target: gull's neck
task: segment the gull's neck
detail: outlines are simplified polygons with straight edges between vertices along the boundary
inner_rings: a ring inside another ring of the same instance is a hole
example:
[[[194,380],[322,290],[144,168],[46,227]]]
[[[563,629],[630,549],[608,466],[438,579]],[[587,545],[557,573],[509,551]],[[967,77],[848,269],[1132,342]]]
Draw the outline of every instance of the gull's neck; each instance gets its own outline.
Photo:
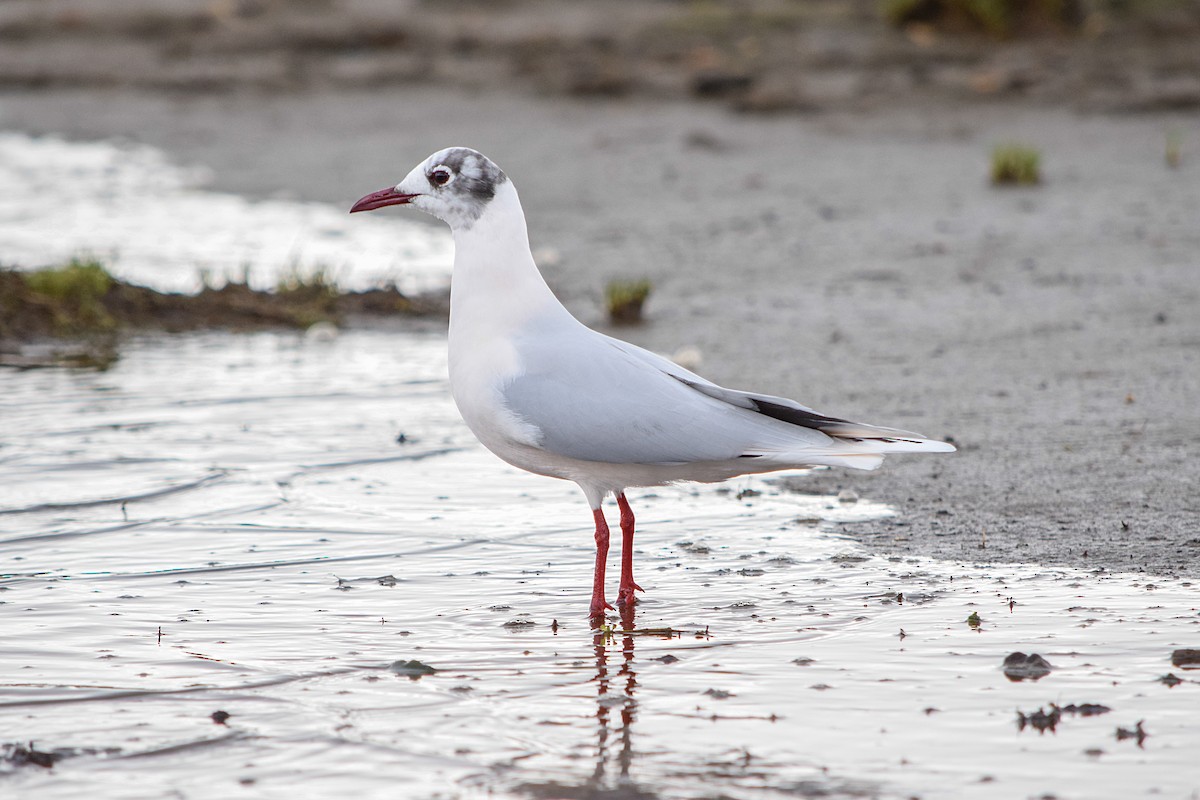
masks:
[[[451,288],[451,309],[450,324],[452,337],[455,328],[487,326],[496,334],[515,329],[530,318],[546,314],[567,313],[550,290],[532,258],[525,219],[517,192],[509,180],[500,185],[482,215],[471,224],[456,226],[453,230],[455,254]]]

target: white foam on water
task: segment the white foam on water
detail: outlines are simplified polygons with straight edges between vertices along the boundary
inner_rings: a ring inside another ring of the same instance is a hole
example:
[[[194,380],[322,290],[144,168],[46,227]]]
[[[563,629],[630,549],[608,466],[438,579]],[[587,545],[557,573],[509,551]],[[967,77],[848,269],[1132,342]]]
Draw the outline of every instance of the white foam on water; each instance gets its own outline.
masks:
[[[349,215],[346,209],[323,203],[250,199],[205,189],[207,170],[176,166],[160,151],[149,146],[104,142],[77,143],[55,138],[0,132],[0,263],[24,269],[57,265],[78,257],[97,258],[124,280],[171,292],[198,292],[205,279],[214,284],[245,277],[255,289],[274,288],[282,277],[325,269],[343,289],[362,289],[394,282],[403,293],[415,293],[447,285],[452,261],[452,245],[449,233],[406,220],[378,215]]]

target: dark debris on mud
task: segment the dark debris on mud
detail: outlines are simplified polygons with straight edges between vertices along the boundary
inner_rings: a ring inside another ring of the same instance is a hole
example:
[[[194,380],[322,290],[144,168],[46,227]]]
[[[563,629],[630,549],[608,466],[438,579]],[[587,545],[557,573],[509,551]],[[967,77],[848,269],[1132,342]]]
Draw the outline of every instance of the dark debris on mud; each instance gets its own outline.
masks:
[[[1172,662],[1173,666],[1183,669],[1200,669],[1200,648],[1175,649],[1172,654]]]
[[[1144,747],[1144,743],[1149,734],[1145,731],[1143,726],[1144,720],[1139,720],[1133,728],[1128,728],[1118,727],[1115,732],[1116,740],[1121,741],[1128,739],[1134,739],[1139,748]]]
[[[1043,734],[1046,730],[1055,731],[1061,718],[1061,712],[1052,704],[1049,713],[1039,707],[1037,711],[1027,714],[1021,711],[1017,711],[1017,723],[1018,731],[1024,731],[1027,726]]]
[[[93,748],[56,748],[52,750],[39,749],[33,741],[25,743],[14,742],[0,744],[0,772],[8,771],[31,766],[49,769],[63,759],[84,755],[111,755],[121,752],[116,748],[97,749]]]
[[[65,755],[60,751],[45,751],[37,749],[33,741],[26,744],[10,743],[0,746],[0,763],[13,767],[21,767],[29,765],[50,768]]]
[[[1038,654],[1027,654],[1017,651],[1006,657],[1002,665],[1005,676],[1011,681],[1016,682],[1027,680],[1036,681],[1050,674],[1053,668],[1047,660]]]
[[[388,671],[396,675],[408,677],[412,680],[416,681],[425,676],[436,674],[438,670],[431,666],[417,660],[398,660],[388,666]]]
[[[1106,706],[1094,703],[1074,704],[1063,706],[1051,703],[1048,711],[1040,707],[1036,711],[1029,714],[1017,711],[1017,723],[1018,731],[1022,731],[1029,727],[1041,733],[1049,732],[1055,732],[1058,725],[1064,715],[1087,717],[1096,716],[1108,713],[1113,709]]]

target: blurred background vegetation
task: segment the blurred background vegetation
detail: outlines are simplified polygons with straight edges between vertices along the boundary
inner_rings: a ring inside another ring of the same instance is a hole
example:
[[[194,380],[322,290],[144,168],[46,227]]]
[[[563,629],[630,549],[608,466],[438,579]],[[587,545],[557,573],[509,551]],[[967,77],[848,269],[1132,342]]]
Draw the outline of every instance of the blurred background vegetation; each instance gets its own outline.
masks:
[[[131,86],[150,90],[218,93],[248,89],[279,91],[433,83],[482,88],[505,87],[552,94],[712,99],[748,112],[809,111],[931,98],[943,101],[1018,95],[1038,101],[1105,109],[1200,108],[1200,0],[534,0],[75,0],[6,0],[0,3],[0,89]]]
[[[999,37],[1054,32],[1096,33],[1115,24],[1142,23],[1184,4],[1174,0],[880,0],[880,10],[886,20],[896,26],[918,23],[927,23],[949,30],[982,32]]]

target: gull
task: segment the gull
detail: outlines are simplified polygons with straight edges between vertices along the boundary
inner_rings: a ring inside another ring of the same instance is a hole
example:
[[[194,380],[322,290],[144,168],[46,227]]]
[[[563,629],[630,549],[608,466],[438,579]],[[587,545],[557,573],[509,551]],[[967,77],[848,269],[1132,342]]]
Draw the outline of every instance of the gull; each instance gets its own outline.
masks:
[[[715,482],[743,475],[817,466],[875,469],[888,453],[955,451],[955,446],[906,431],[829,417],[787,398],[723,388],[655,353],[590,329],[574,318],[549,289],[531,254],[525,218],[515,186],[497,165],[473,148],[451,147],[432,154],[395,185],[360,198],[349,213],[408,204],[449,224],[455,244],[451,289],[448,355],[451,394],[467,426],[484,446],[507,463],[532,473],[573,481],[581,488],[594,514],[596,555],[589,616],[602,618],[610,606],[605,599],[605,573],[610,535],[601,502],[613,494],[620,512],[622,543],[618,604],[631,607],[640,588],[633,578],[634,515],[625,494],[626,488],[664,485],[682,481]]]

